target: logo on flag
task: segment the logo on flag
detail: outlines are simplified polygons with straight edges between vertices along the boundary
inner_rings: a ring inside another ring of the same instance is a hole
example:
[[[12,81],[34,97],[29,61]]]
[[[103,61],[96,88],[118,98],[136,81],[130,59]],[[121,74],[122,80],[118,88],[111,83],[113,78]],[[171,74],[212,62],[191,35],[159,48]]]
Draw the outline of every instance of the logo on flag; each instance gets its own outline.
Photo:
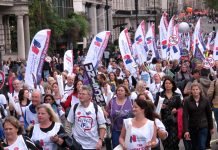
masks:
[[[218,47],[215,48],[216,52],[216,55],[218,55]]]
[[[93,43],[97,46],[100,47],[102,40],[102,39],[96,36],[96,41]]]
[[[147,44],[151,44],[152,42],[152,37],[150,37],[146,38],[146,40]]]
[[[137,37],[136,38],[137,44],[140,44],[143,40],[142,41],[142,36],[140,35]]]
[[[39,48],[41,48],[41,46],[40,41],[39,43],[36,39],[34,39],[32,48],[32,52],[36,54],[37,56],[39,52]]]
[[[126,54],[123,58],[126,64],[128,64],[132,63],[132,60],[130,55],[128,54]]]
[[[165,49],[167,48],[167,40],[164,40],[160,43],[162,44],[162,48]]]

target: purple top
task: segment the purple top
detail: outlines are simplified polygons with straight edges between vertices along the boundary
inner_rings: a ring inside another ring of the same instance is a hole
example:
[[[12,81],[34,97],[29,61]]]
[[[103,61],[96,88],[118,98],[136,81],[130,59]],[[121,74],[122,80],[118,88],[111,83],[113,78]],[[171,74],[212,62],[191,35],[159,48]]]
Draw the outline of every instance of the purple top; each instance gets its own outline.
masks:
[[[129,118],[132,117],[132,101],[128,97],[123,105],[118,105],[116,99],[116,97],[114,98],[110,101],[109,108],[108,112],[109,110],[109,112],[112,125],[112,130],[119,131],[121,131],[123,124],[123,119]]]

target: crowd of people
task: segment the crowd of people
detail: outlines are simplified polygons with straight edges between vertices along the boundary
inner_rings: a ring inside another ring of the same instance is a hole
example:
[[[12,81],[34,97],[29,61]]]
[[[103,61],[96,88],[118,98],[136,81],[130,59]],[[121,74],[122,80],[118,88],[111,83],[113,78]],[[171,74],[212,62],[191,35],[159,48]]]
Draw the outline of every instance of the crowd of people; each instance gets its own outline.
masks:
[[[119,148],[131,150],[160,150],[162,142],[164,150],[179,150],[179,143],[182,139],[186,150],[204,150],[210,147],[211,135],[215,132],[213,124],[212,112],[214,112],[216,122],[218,122],[218,86],[217,77],[218,63],[212,68],[206,70],[200,61],[177,60],[171,61],[162,60],[154,58],[150,64],[145,63],[141,66],[138,66],[137,73],[133,75],[126,69],[122,60],[118,59],[120,55],[116,49],[111,55],[109,61],[99,64],[97,70],[97,79],[101,88],[106,104],[106,106],[100,106],[95,103],[95,98],[91,86],[84,82],[84,77],[85,71],[81,61],[75,63],[72,75],[63,69],[63,61],[59,56],[53,57],[51,61],[45,61],[42,73],[42,80],[37,89],[30,89],[25,82],[25,62],[8,60],[3,63],[3,70],[6,77],[5,84],[0,95],[0,115],[1,119],[0,128],[0,138],[1,140],[0,149],[9,150],[16,150],[20,149],[25,150],[60,150],[58,149],[88,150],[101,149],[105,144],[106,150]],[[57,75],[62,75],[64,86],[64,95],[61,95],[57,79]]]

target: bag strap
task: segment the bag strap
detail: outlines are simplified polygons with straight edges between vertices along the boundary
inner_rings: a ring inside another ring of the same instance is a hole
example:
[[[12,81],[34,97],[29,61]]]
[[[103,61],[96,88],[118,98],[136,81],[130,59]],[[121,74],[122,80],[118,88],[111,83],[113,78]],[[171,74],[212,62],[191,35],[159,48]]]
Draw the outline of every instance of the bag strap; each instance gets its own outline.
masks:
[[[95,111],[97,123],[99,127],[98,120],[98,116],[97,118],[98,110],[98,105],[95,103],[93,103]],[[73,110],[74,114],[74,119],[75,121],[75,116],[77,115],[75,115],[77,107],[78,107],[79,103],[76,103],[74,106]]]

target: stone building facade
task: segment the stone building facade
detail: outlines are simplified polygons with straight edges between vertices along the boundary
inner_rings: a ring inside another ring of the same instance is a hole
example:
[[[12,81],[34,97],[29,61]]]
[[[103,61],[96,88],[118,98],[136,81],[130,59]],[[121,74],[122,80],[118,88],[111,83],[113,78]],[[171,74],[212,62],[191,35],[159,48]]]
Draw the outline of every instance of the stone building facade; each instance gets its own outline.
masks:
[[[13,28],[10,26],[9,19],[10,15],[14,15],[16,16],[17,26],[17,41],[18,57],[22,59],[25,59],[28,54],[30,43],[29,23],[29,19],[28,12],[29,14],[28,5],[28,0],[1,0],[0,3],[0,44],[1,56],[11,55],[11,37],[10,28]]]

